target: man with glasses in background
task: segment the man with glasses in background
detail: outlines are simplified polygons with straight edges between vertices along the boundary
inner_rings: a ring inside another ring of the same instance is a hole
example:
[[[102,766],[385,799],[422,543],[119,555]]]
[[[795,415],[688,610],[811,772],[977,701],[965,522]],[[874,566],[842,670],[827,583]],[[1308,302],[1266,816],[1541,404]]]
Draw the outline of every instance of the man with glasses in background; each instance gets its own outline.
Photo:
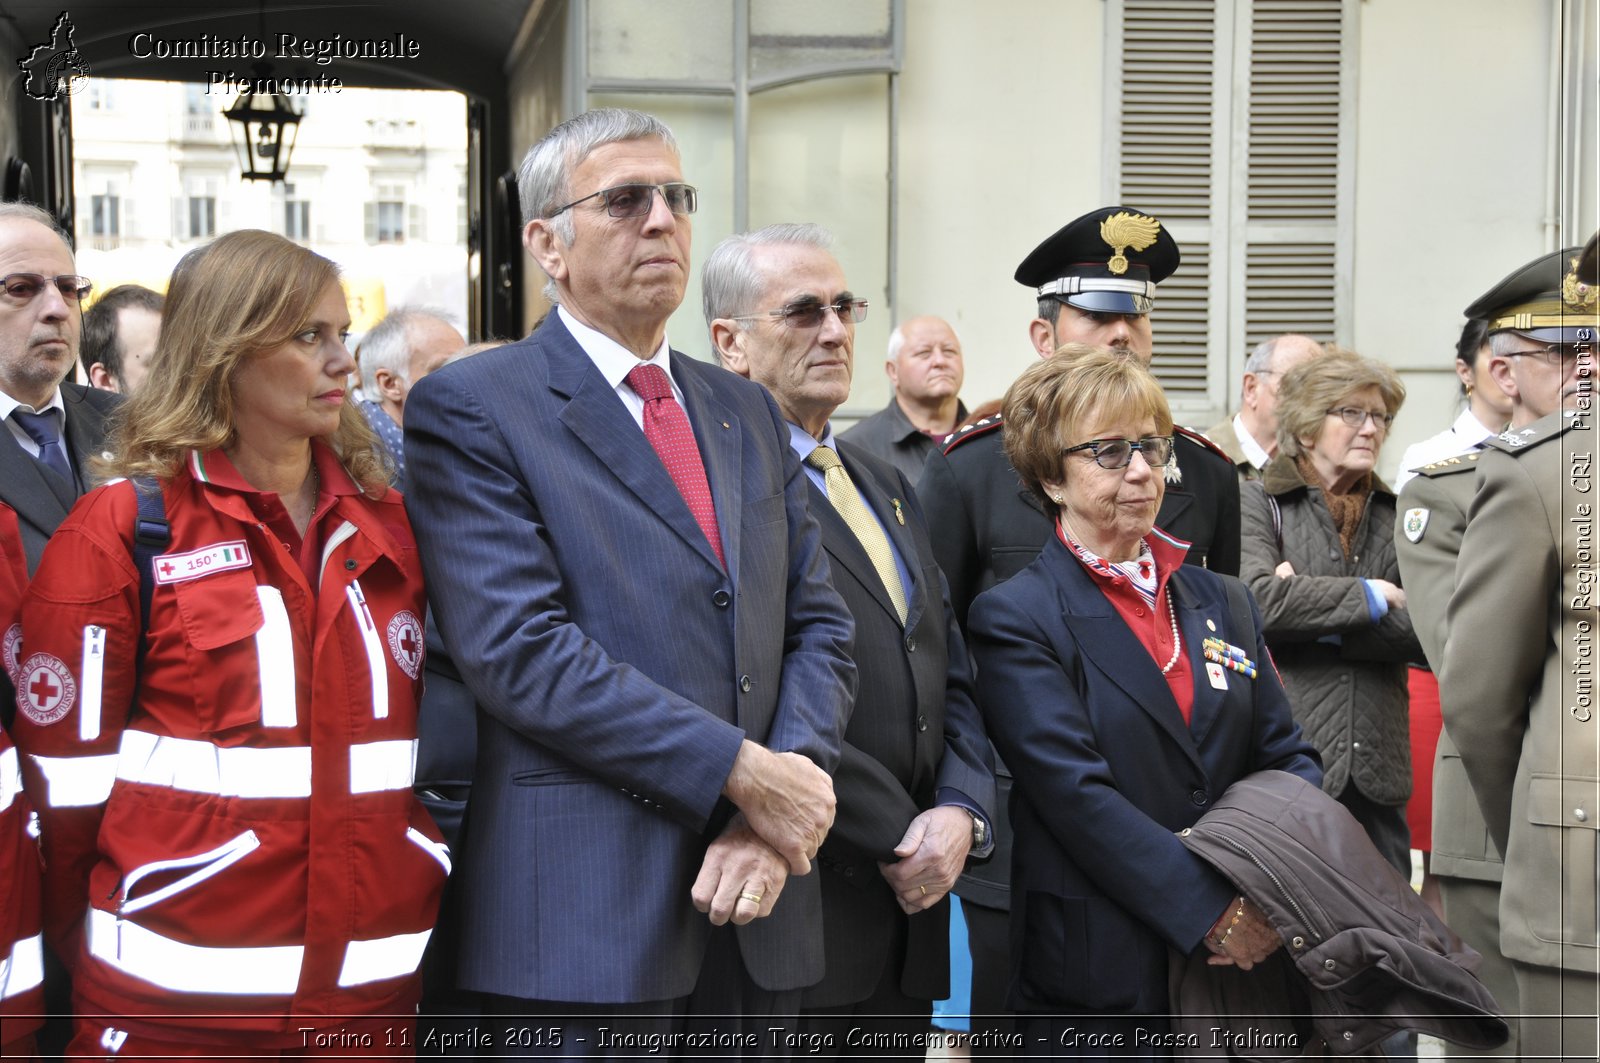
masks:
[[[1283,375],[1303,362],[1324,353],[1324,347],[1311,337],[1300,334],[1284,334],[1258,344],[1245,363],[1241,391],[1241,405],[1238,413],[1207,430],[1204,435],[1233,460],[1241,482],[1260,478],[1261,472],[1278,450],[1277,419],[1278,389]]]
[[[70,239],[47,212],[26,203],[0,203],[0,413],[7,430],[0,442],[0,498],[16,511],[30,575],[36,567],[45,545],[77,499],[91,484],[86,463],[101,451],[106,433],[106,417],[122,400],[122,396],[65,381],[78,359],[82,322],[81,303],[91,289],[88,279],[77,275]]]
[[[1498,903],[1500,952],[1512,963],[1519,999],[1503,1003],[1520,1011],[1521,1058],[1594,1061],[1597,1049],[1597,907],[1600,897],[1596,842],[1600,819],[1600,690],[1595,681],[1600,633],[1600,587],[1597,583],[1597,493],[1595,399],[1596,339],[1600,332],[1600,272],[1593,238],[1582,255],[1544,255],[1502,281],[1465,312],[1489,322],[1490,373],[1512,402],[1511,425],[1482,452],[1449,602],[1440,686],[1442,714],[1504,867]]]
[[[1038,357],[1049,357],[1065,343],[1111,347],[1149,367],[1154,353],[1150,317],[1157,286],[1179,267],[1179,246],[1159,220],[1127,207],[1110,205],[1076,218],[1037,246],[1017,268],[1014,279],[1034,291],[1037,312],[1028,325],[1031,345]],[[1020,572],[1039,555],[1052,533],[1052,520],[1011,469],[1003,451],[1001,417],[995,416],[965,427],[929,458],[917,491],[928,518],[935,554],[949,582],[955,617],[965,630],[967,611],[977,594]],[[1174,455],[1162,470],[1167,489],[1155,523],[1161,529],[1192,544],[1184,562],[1237,576],[1240,562],[1240,509],[1238,480],[1229,457],[1197,433],[1175,427]],[[1003,1003],[1011,970],[1007,944],[1010,879],[1009,774],[997,759],[996,853],[990,862],[963,877],[956,890],[968,925],[973,971],[973,1033],[986,1032],[995,1040],[1011,1028]],[[991,1023],[980,1016],[1002,1016]]]
[[[544,1018],[521,1043],[497,1046],[514,1055],[784,1054],[767,1029],[798,1010],[799,990],[823,977],[820,883],[810,868],[835,813],[832,782],[855,687],[851,618],[830,583],[806,482],[780,411],[760,386],[669,349],[665,328],[686,290],[695,188],[683,183],[676,143],[665,124],[638,111],[591,110],[558,126],[530,149],[519,170],[526,250],[547,276],[555,309],[529,338],[443,367],[415,384],[406,407],[407,497],[440,630],[478,704],[479,756],[453,885],[461,988],[483,994],[486,1013]]]
[[[724,239],[705,262],[702,290],[710,337],[723,366],[766,387],[787,421],[791,448],[806,467],[812,511],[818,519],[834,585],[854,617],[858,693],[835,782],[838,818],[820,852],[826,974],[804,994],[801,1028],[810,1055],[899,1054],[928,1029],[933,1000],[949,994],[948,904],[944,899],[971,855],[987,856],[994,781],[990,753],[973,698],[970,666],[919,507],[904,472],[834,435],[830,418],[851,393],[855,325],[865,317],[868,304],[850,291],[826,230],[811,224],[781,224]]]

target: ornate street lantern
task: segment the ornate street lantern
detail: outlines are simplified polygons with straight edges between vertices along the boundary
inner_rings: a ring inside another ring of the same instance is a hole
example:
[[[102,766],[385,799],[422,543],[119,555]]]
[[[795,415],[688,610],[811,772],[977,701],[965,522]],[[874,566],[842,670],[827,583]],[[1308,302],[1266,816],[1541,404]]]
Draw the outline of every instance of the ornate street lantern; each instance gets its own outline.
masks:
[[[282,182],[286,177],[302,113],[296,102],[284,93],[245,92],[223,113],[230,123],[230,135],[238,155],[243,179]],[[265,79],[267,72],[264,67],[257,70]]]

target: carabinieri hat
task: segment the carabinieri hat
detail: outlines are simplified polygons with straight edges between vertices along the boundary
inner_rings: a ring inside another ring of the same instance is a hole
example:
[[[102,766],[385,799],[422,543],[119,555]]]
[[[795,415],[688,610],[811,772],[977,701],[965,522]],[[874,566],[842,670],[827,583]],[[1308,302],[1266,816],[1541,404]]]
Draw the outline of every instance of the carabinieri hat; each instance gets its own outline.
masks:
[[[1600,317],[1600,287],[1578,280],[1578,263],[1583,249],[1573,247],[1543,255],[1521,267],[1502,280],[1467,308],[1465,316],[1486,319],[1489,332],[1512,330],[1548,344],[1595,343]]]
[[[1109,206],[1092,211],[1067,224],[1036,247],[1019,265],[1014,275],[1018,282],[1035,289],[1039,298],[1054,297],[1085,311],[1120,314],[1147,314],[1151,309],[1157,285],[1174,272],[1181,260],[1178,245],[1158,219],[1125,206]]]

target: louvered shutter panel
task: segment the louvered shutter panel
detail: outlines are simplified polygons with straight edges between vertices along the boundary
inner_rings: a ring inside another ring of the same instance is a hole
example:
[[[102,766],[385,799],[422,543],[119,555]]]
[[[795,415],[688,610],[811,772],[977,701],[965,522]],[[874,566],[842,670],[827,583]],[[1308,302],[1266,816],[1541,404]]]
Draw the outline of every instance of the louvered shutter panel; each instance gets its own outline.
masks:
[[[1245,255],[1244,349],[1283,332],[1305,332],[1327,341],[1336,334],[1337,205],[1343,20],[1340,0],[1253,0],[1250,36],[1246,211],[1249,235]]]
[[[1211,223],[1213,214],[1217,6],[1210,0],[1124,0],[1122,28],[1119,181],[1121,203],[1151,213],[1170,228],[1179,224],[1182,262],[1176,274],[1160,285],[1153,316],[1155,371],[1173,401],[1207,399]]]

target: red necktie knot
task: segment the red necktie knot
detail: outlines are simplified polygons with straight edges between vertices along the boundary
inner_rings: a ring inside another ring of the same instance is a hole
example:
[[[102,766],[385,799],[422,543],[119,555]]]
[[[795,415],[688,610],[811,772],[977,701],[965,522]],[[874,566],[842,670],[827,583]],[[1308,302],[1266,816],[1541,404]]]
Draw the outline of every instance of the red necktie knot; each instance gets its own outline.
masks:
[[[671,384],[665,372],[658,366],[650,364],[639,364],[627,374],[626,381],[632,390],[648,403],[653,401],[672,397]]]

